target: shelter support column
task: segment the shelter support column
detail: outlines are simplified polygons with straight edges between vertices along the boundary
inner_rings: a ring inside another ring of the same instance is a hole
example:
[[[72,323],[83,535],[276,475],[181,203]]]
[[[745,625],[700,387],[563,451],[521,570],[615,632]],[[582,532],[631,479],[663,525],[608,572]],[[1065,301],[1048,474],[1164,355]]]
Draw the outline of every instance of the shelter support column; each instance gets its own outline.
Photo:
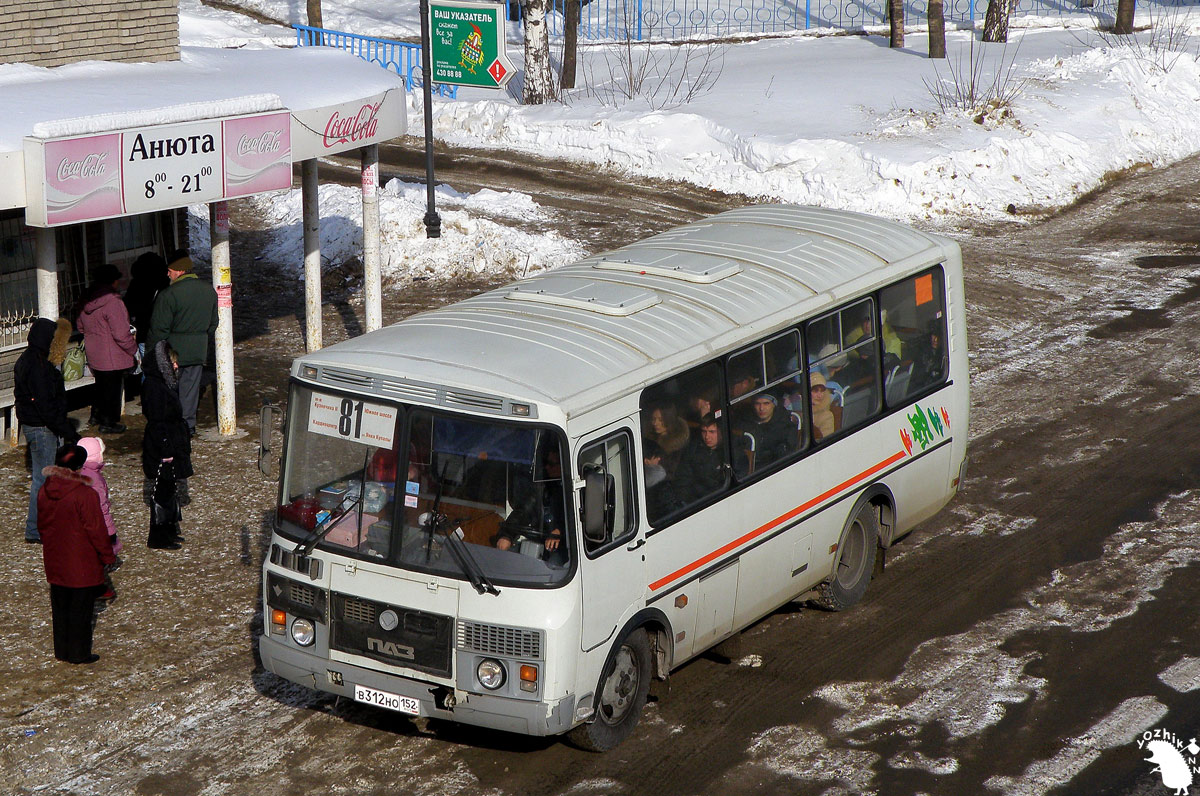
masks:
[[[368,332],[378,329],[382,326],[381,292],[380,240],[378,181],[378,145],[373,144],[361,148],[361,180],[362,188],[364,289],[365,297],[365,325]]]
[[[40,317],[56,320],[59,316],[59,291],[55,229],[38,227],[35,233],[35,254],[38,303],[38,313]]]
[[[210,204],[210,226],[212,277],[213,285],[217,295],[218,325],[215,335],[218,431],[221,435],[228,436],[234,435],[236,430],[236,408],[235,404],[233,336],[232,327],[232,292],[228,205],[227,201],[217,201]]]
[[[311,159],[302,162],[302,203],[304,250],[305,300],[306,350],[312,352],[322,348],[322,321],[321,262],[319,232],[319,213],[317,160]]]

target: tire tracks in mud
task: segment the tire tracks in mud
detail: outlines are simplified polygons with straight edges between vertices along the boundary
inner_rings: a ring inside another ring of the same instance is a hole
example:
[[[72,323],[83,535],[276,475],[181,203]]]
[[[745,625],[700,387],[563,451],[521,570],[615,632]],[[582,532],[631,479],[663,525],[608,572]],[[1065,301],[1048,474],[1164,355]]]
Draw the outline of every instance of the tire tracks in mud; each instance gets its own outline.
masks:
[[[550,226],[569,238],[580,240],[592,253],[615,248],[698,218],[755,203],[750,197],[720,193],[684,182],[653,180],[631,175],[611,173],[571,161],[533,158],[512,151],[452,148],[439,142],[435,147],[435,181],[465,193],[485,189],[510,190],[529,194],[543,208],[554,212]],[[425,184],[425,158],[422,140],[409,135],[399,142],[380,145],[380,185],[395,177],[410,183]],[[321,161],[322,173],[346,185],[359,185],[359,167],[356,158],[336,158]],[[544,231],[547,224],[539,221],[538,229]],[[509,219],[495,219],[503,223],[514,223]]]

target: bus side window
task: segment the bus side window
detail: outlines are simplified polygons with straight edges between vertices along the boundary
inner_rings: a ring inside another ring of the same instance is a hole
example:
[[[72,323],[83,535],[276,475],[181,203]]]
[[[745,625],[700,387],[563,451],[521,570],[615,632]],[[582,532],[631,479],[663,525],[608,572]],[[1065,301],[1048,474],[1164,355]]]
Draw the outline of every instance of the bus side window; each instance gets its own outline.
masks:
[[[579,457],[579,470],[581,474],[594,469],[613,479],[612,512],[610,517],[606,517],[606,535],[603,541],[584,539],[585,549],[590,553],[622,541],[632,534],[636,527],[632,481],[631,450],[631,439],[627,433],[622,432],[584,448]]]
[[[730,421],[734,476],[741,480],[746,480],[761,471],[792,457],[803,445],[804,390],[800,362],[799,334],[794,330],[789,330],[730,358],[728,367],[731,389]],[[738,385],[738,374],[753,372],[762,385],[747,385],[749,391],[741,391]],[[751,371],[751,365],[757,365],[757,371]]]
[[[888,320],[888,325],[900,342],[898,361],[885,370],[885,397],[889,406],[897,406],[907,402],[908,398],[944,381],[948,374],[948,357],[944,277],[939,267],[884,289],[881,293],[881,304]]]
[[[719,363],[712,362],[648,387],[643,391],[640,402],[643,442],[642,476],[646,489],[647,515],[652,525],[656,526],[722,491],[729,481],[729,431],[722,373]],[[756,349],[758,371],[761,375],[761,351]]]
[[[873,300],[867,299],[841,311],[841,328],[844,336],[842,342],[847,363],[838,375],[841,388],[841,427],[847,429],[860,425],[878,412],[880,401],[880,362],[879,343],[881,327],[886,328],[877,317]]]

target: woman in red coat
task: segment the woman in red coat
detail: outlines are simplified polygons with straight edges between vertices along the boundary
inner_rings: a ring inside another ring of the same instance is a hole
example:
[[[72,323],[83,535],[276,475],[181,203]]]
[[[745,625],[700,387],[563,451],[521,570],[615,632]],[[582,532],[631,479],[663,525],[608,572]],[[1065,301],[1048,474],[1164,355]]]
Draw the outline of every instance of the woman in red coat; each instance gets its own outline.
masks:
[[[94,663],[100,657],[92,653],[94,600],[104,590],[105,568],[116,561],[98,497],[88,478],[79,472],[87,457],[86,451],[78,445],[67,444],[57,451],[54,465],[44,468],[47,478],[38,495],[37,525],[42,538],[45,573],[50,585],[55,658],[74,664]]]

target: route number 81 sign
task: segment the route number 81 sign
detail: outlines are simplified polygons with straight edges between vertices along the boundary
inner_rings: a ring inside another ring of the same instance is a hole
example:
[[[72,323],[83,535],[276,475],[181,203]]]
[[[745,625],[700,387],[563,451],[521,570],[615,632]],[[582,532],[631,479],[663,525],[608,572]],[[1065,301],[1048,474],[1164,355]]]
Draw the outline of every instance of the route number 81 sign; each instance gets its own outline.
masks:
[[[372,446],[391,448],[393,444],[398,410],[394,407],[366,402],[357,398],[334,396],[313,393],[309,409],[308,431]]]

